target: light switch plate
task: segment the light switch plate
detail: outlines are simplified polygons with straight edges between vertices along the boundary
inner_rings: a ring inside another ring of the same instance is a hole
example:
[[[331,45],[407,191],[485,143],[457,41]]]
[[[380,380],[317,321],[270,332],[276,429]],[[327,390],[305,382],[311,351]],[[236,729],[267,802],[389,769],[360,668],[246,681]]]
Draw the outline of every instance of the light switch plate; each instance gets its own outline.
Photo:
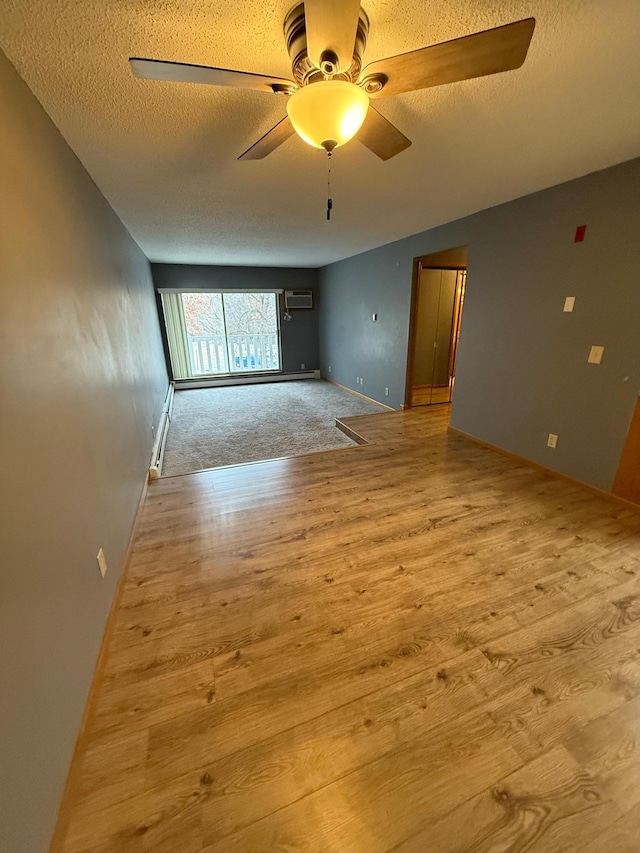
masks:
[[[573,312],[575,304],[576,298],[575,296],[568,296],[565,300],[563,311],[568,313],[569,312]]]
[[[602,360],[604,352],[604,346],[592,346],[589,355],[588,359],[588,363],[596,364],[600,364]]]

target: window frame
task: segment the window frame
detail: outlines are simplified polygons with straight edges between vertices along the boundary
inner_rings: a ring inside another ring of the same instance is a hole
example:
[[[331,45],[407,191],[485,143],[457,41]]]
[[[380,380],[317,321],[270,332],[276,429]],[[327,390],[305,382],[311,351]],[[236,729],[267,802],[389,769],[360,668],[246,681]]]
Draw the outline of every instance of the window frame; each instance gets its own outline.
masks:
[[[278,375],[283,372],[281,313],[284,289],[272,288],[158,288],[157,292],[159,296],[171,371],[173,380],[180,382],[187,381],[230,380],[241,378]],[[194,373],[189,346],[189,339],[182,299],[182,294],[221,294],[224,315],[224,294],[243,294],[273,294],[275,302],[277,350],[278,354],[278,367],[258,370],[233,370],[226,323],[224,334],[228,372],[210,372]],[[178,299],[171,299],[177,295]]]

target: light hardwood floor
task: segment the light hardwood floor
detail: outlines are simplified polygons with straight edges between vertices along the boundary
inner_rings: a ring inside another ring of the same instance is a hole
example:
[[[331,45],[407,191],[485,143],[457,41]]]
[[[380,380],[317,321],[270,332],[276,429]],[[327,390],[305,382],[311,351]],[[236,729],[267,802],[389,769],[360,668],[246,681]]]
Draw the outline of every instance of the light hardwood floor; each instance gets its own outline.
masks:
[[[297,851],[320,853],[438,853],[530,851],[638,853],[640,838],[640,518],[631,512],[446,432],[449,406],[348,419],[372,444],[340,451],[165,479],[150,485],[108,654],[64,848],[67,853],[203,853]]]

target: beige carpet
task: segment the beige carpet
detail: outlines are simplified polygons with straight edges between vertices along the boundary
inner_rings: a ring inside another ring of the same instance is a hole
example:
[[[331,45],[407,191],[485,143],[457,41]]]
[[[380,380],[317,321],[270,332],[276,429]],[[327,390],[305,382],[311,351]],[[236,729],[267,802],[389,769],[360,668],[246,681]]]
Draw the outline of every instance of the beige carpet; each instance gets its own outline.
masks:
[[[303,455],[314,452],[355,446],[353,442],[336,427],[334,418],[387,411],[382,407],[322,380],[302,380],[260,384],[177,391],[175,395],[172,419],[165,448],[162,476],[170,476],[209,468],[277,458]]]

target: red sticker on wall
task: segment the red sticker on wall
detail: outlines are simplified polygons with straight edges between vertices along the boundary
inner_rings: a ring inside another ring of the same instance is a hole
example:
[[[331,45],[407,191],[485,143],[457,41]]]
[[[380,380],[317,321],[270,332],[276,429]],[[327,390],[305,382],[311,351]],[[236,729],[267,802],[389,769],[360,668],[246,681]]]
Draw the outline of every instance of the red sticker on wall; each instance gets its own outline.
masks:
[[[576,243],[584,241],[586,229],[587,225],[582,225],[577,227],[574,240]]]

